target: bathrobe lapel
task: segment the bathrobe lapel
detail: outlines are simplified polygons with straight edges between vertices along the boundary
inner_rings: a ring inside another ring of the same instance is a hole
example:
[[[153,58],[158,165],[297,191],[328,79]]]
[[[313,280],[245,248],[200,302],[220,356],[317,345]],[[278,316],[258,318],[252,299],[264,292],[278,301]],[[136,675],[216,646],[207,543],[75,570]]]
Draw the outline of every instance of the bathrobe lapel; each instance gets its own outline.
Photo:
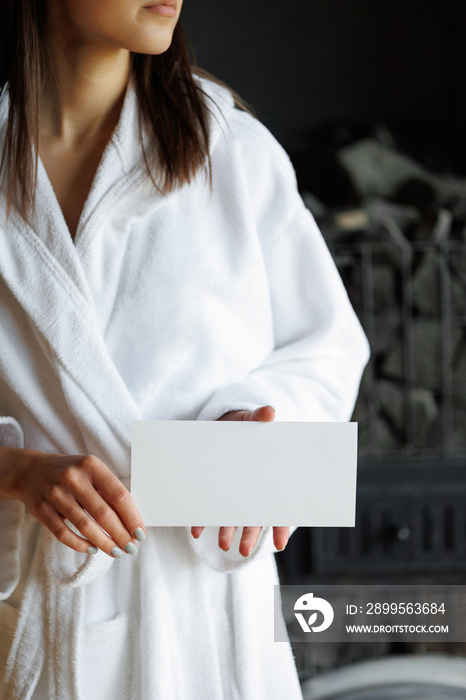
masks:
[[[38,236],[34,230],[13,214],[8,227],[0,227],[0,273],[12,294],[44,341],[44,352],[57,371],[72,414],[100,443],[105,436],[112,448],[108,450],[121,465],[122,449],[129,447],[131,421],[138,416],[138,410],[111,359],[97,324],[92,302],[89,298],[79,267],[77,256],[68,254],[68,260],[57,258]],[[100,414],[102,425],[95,423],[96,411]],[[21,396],[27,403],[29,398]]]
[[[130,90],[126,96],[118,126],[104,153],[80,219],[74,245],[42,160],[38,160],[37,208],[29,226],[12,208],[9,220],[0,227],[0,274],[14,297],[43,341],[44,354],[56,371],[70,410],[66,419],[78,424],[88,452],[98,453],[119,476],[128,478],[131,422],[139,416],[139,411],[111,358],[98,324],[92,297],[81,261],[81,255],[111,213],[117,224],[123,225],[127,218],[136,218],[146,213],[137,208],[138,188],[147,179],[139,161],[132,162],[135,134],[131,123],[134,119],[134,94]],[[31,391],[30,387],[15,386],[25,404],[34,407],[26,393]],[[6,192],[1,192],[1,211],[6,212]],[[157,193],[153,194],[152,206],[157,206]],[[38,411],[36,417],[41,423],[44,418]],[[147,193],[141,198],[147,203]]]

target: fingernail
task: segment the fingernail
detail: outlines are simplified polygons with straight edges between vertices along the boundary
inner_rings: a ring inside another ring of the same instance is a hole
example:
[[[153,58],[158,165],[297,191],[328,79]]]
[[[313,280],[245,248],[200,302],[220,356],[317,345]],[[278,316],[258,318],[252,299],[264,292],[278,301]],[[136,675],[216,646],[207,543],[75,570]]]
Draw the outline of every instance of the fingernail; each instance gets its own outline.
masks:
[[[146,535],[144,531],[141,527],[137,527],[139,528],[136,528],[133,534],[136,540],[140,541],[144,541],[146,539]]]
[[[124,552],[119,548],[118,547],[114,547],[111,551],[111,553],[114,557],[119,558],[121,558],[123,555],[124,557]]]
[[[130,542],[124,547],[124,548],[127,553],[133,555],[137,552],[137,547],[134,543]]]
[[[98,552],[98,548],[94,546],[90,546],[87,551],[90,554],[96,554]]]

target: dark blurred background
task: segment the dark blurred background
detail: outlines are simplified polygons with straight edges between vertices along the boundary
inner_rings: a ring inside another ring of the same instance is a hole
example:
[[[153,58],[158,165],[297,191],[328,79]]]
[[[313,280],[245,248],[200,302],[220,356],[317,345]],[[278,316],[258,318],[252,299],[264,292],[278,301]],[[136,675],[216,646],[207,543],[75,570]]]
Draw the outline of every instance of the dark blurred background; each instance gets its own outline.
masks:
[[[466,3],[462,0],[325,0],[253,1],[185,0],[181,19],[200,65],[226,82],[254,107],[260,117],[288,150],[295,151],[312,130],[329,121],[363,124],[374,121],[404,123],[437,135],[446,141],[465,144],[466,96],[466,45],[464,38],[466,23]]]

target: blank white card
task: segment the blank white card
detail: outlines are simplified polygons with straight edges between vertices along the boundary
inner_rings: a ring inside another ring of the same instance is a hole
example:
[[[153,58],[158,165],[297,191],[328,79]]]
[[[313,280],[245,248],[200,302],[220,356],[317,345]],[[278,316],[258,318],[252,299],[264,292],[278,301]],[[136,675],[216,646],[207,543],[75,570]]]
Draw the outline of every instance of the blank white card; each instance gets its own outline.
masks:
[[[288,526],[355,526],[355,510],[357,462],[357,423],[194,421],[141,421],[132,422],[132,443],[131,492],[146,526]]]

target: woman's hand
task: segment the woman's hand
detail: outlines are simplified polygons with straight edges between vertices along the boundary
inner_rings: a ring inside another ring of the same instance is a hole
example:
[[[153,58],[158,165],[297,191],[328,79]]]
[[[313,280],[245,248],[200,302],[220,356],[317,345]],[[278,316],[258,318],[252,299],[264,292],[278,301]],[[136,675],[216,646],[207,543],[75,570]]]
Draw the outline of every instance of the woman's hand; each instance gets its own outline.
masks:
[[[49,454],[38,451],[18,448],[0,448],[0,492],[3,498],[20,500],[34,517],[47,527],[60,542],[79,552],[96,553],[98,547],[111,557],[121,557],[125,553],[134,554],[137,550],[136,540],[142,541],[146,537],[141,518],[130,493],[119,480],[101,460],[94,456]],[[65,518],[84,536],[80,537],[65,524]]]
[[[270,422],[274,420],[275,414],[274,408],[270,406],[264,406],[251,411],[242,410],[230,411],[217,420],[258,421]],[[239,551],[244,557],[248,556],[256,544],[262,529],[261,527],[244,527],[239,547]],[[273,527],[273,542],[277,550],[283,550],[288,542],[290,531],[290,527]],[[218,543],[220,548],[225,551],[229,549],[237,527],[220,527]],[[205,527],[192,527],[191,531],[192,536],[198,539]]]

